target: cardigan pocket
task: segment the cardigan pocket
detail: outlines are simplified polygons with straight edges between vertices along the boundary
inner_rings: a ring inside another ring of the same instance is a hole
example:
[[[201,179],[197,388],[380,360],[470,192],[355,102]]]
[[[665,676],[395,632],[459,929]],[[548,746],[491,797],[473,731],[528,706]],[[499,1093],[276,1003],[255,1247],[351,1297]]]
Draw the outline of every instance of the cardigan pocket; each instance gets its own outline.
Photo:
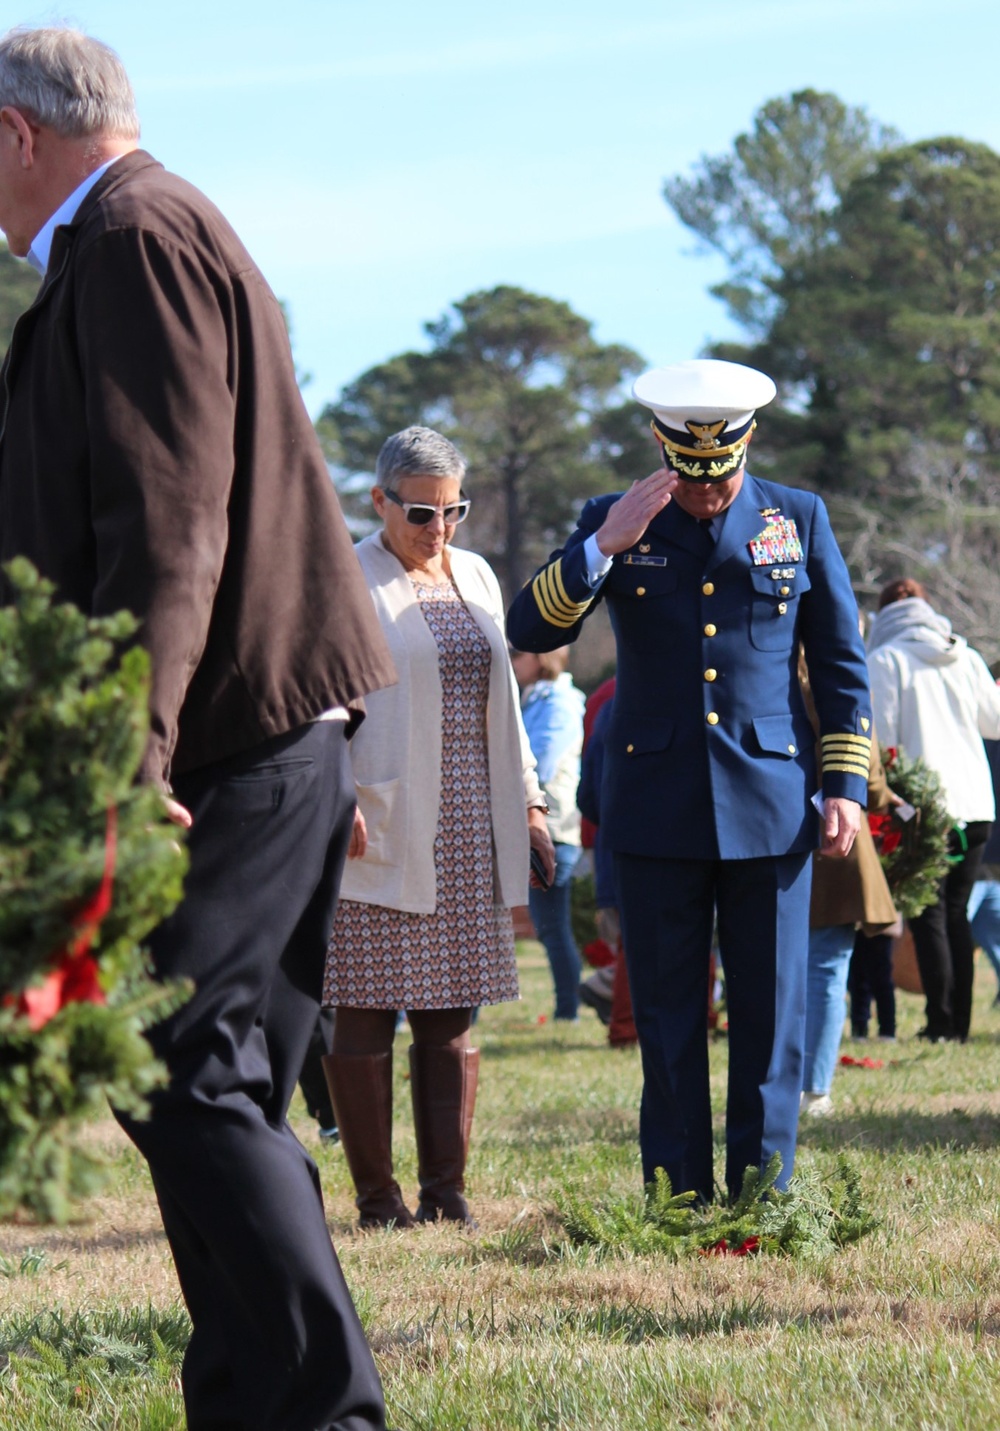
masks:
[[[363,865],[389,865],[398,863],[399,847],[399,831],[394,829],[394,819],[401,781],[396,779],[366,785],[357,783],[356,789],[358,806],[365,820],[368,840],[366,852],[362,860]],[[394,834],[397,849],[392,848]]]

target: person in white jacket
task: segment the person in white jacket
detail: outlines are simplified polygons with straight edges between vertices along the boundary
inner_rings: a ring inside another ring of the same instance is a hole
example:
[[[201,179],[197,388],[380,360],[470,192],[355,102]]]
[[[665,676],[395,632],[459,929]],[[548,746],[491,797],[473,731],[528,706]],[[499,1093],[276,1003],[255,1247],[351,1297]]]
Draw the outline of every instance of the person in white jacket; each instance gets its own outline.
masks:
[[[965,910],[996,812],[992,781],[983,738],[1000,739],[1000,691],[983,658],[951,630],[951,623],[930,605],[923,585],[905,577],[884,587],[869,638],[869,663],[875,724],[884,745],[901,747],[910,758],[920,757],[940,776],[945,804],[954,824],[948,840],[953,863],[940,888],[938,901],[910,923],[926,1001],[927,1024],[918,1035],[932,1042],[967,1039],[971,1020],[974,944]]]
[[[411,1228],[414,1220],[472,1222],[464,1195],[464,1174],[478,1081],[479,1055],[468,1039],[474,1008],[518,997],[511,908],[526,903],[531,849],[551,882],[556,862],[546,823],[547,806],[524,727],[505,635],[503,601],[496,577],[483,557],[451,544],[471,505],[462,488],[466,460],[444,436],[420,425],[388,437],[378,456],[372,501],[383,525],[356,549],[399,680],[366,702],[368,713],[349,746],[359,808],[327,956],[323,1004],[336,1009],[332,1052],[322,1060],[363,1227]],[[409,1056],[420,1193],[415,1220],[394,1176],[391,1152],[394,1035],[397,1009],[407,1010],[413,1041]]]

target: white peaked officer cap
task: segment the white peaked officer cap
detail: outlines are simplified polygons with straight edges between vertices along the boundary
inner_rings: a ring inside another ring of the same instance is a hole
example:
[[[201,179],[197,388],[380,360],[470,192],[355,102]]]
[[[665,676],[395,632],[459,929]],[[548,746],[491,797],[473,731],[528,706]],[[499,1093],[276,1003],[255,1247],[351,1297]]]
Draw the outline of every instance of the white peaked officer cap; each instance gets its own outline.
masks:
[[[636,379],[632,390],[634,398],[653,412],[652,430],[663,448],[667,462],[684,479],[702,482],[725,481],[741,467],[752,432],[756,410],[770,402],[776,395],[776,385],[766,374],[744,365],[715,359],[695,359],[647,371]]]

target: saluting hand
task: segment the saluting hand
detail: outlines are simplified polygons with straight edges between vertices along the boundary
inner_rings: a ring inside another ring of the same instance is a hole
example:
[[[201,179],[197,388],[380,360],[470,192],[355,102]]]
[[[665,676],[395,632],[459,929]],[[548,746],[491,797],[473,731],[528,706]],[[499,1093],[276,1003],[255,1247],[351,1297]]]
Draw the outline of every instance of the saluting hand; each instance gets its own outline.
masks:
[[[844,857],[850,853],[859,829],[862,815],[861,807],[857,802],[841,797],[824,798],[824,830],[820,853],[827,856]]]
[[[631,488],[610,508],[604,523],[596,534],[598,547],[604,556],[610,557],[631,547],[643,536],[650,522],[669,503],[680,478],[673,469],[661,468],[646,478],[634,482]]]

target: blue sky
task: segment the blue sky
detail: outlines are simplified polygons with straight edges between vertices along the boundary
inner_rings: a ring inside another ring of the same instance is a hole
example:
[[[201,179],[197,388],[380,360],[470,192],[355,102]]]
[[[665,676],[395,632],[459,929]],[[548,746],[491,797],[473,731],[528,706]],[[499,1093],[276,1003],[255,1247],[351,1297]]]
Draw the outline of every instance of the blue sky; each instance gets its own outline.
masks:
[[[954,133],[1000,147],[1000,5],[987,0],[705,0],[701,3],[511,0],[501,6],[444,0],[238,0],[80,0],[72,9],[26,8],[10,22],[70,21],[109,42],[122,54],[136,89],[146,148],[208,193],[229,217],[291,313],[299,365],[314,375],[305,395],[314,414],[364,368],[423,342],[421,324],[472,290],[509,282],[566,300],[594,322],[598,339],[629,343],[656,364],[695,355],[705,342],[733,333],[708,287],[723,274],[673,218],[659,195],[664,176],[687,172],[701,154],[724,152],[766,99],[808,86],[831,90],[914,139]]]

